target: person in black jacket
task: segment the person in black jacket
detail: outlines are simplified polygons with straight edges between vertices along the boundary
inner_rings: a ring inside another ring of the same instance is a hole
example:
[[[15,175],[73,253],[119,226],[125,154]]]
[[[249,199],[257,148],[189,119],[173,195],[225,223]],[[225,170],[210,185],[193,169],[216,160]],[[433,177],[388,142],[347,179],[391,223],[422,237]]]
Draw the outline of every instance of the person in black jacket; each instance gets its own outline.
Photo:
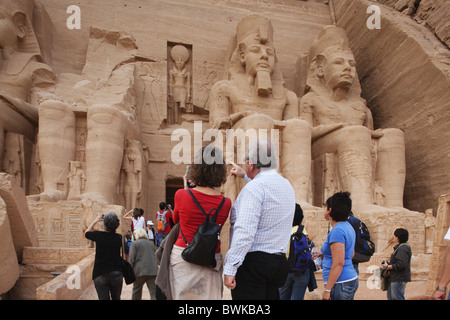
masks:
[[[85,232],[85,237],[90,240],[96,242],[96,251],[92,278],[98,295],[99,300],[120,300],[121,291],[122,291],[123,276],[120,252],[122,245],[122,236],[115,231],[120,225],[119,217],[113,212],[109,212],[97,216]],[[101,221],[104,231],[98,231],[94,230],[95,225]]]
[[[388,300],[405,300],[405,293],[406,283],[411,281],[411,261],[412,253],[411,248],[407,243],[409,236],[407,229],[399,228],[394,231],[394,241],[398,244],[394,247],[394,251],[388,263],[383,263],[381,267],[391,270],[387,292],[387,296]]]

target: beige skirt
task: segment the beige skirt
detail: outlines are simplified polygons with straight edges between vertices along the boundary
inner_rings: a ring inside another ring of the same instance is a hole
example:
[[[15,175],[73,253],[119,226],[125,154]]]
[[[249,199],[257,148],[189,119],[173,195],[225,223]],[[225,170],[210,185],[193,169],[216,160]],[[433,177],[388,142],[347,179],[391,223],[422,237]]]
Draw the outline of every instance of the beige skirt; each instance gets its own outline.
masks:
[[[217,263],[216,269],[210,268],[197,265],[187,262],[180,256],[184,248],[174,245],[171,254],[170,259],[169,276],[173,300],[222,300],[223,290],[223,259],[221,254],[217,253],[215,256]]]

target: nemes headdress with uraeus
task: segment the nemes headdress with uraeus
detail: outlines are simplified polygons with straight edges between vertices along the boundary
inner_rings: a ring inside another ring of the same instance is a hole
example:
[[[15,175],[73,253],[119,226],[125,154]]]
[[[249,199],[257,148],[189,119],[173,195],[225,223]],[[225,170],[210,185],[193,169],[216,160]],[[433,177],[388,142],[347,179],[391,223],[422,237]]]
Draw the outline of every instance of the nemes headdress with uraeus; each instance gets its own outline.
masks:
[[[39,61],[41,54],[40,47],[33,29],[34,0],[2,0],[0,3],[0,13],[5,19],[9,19],[12,21],[19,19],[24,22],[20,27],[19,34],[17,51],[27,55],[22,55],[23,59],[27,59],[26,56],[37,56]],[[18,74],[21,70],[8,70],[8,73]],[[20,64],[17,63],[10,67],[18,68]]]
[[[245,17],[239,22],[236,28],[236,34],[231,39],[227,54],[228,62],[226,67],[227,73],[226,77],[230,80],[238,78],[245,74],[245,66],[242,65],[240,61],[240,55],[241,49],[253,43],[264,44],[271,47],[276,53],[273,43],[273,27],[270,20],[258,14],[253,14]],[[271,88],[273,96],[275,97],[284,95],[284,80],[278,66],[278,62],[275,52],[275,62],[274,70],[271,75],[272,88]]]
[[[333,25],[329,25],[324,27],[310,48],[309,57],[309,68],[307,80],[307,92],[311,90],[314,91],[321,91],[322,84],[320,80],[317,76],[317,72],[316,71],[321,58],[329,56],[332,53],[338,51],[352,53],[349,43],[349,40],[344,29]],[[351,88],[351,96],[360,97],[361,89],[357,76]]]

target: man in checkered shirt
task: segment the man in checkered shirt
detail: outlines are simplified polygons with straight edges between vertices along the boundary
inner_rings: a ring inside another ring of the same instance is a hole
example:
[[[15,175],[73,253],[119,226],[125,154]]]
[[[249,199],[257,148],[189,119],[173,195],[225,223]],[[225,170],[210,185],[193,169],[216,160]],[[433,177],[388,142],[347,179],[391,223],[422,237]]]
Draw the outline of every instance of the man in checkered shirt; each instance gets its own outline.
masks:
[[[244,169],[233,163],[232,174],[245,179],[247,183],[241,191],[232,208],[230,216],[231,227],[230,242],[230,248],[226,256],[224,270],[225,284],[231,291],[233,300],[251,299],[268,300],[280,299],[278,288],[284,284],[288,273],[288,268],[286,256],[295,208],[295,192],[288,180],[282,177],[276,170],[276,155],[269,142],[263,141],[250,142],[246,157]]]

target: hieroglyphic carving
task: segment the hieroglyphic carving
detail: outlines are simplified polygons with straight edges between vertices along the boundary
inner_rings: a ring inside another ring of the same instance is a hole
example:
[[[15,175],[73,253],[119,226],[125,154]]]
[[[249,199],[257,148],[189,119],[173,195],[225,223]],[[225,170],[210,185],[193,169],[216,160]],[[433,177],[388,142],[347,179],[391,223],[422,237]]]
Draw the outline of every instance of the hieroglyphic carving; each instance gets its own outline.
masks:
[[[146,132],[150,132],[155,129],[158,129],[163,121],[166,117],[166,102],[164,98],[162,72],[162,70],[166,68],[162,62],[158,61],[155,62],[143,62],[136,65],[136,73],[138,81],[137,80],[135,85],[136,91],[137,115],[138,114],[141,131]]]
[[[53,202],[42,203],[31,201],[29,202],[34,222],[36,226],[40,247],[46,247],[80,248],[87,246],[87,241],[83,235],[84,219],[85,211],[83,207],[79,202],[62,200],[57,203]]]
[[[76,131],[75,135],[76,139],[76,147],[75,160],[81,162],[85,162],[86,160],[86,150],[87,128],[87,123],[86,114],[80,115],[76,114]]]
[[[211,90],[214,83],[218,81],[218,73],[214,70],[218,67],[207,61],[204,61],[196,66],[197,71],[196,76],[199,80],[195,87],[196,87],[194,99],[194,104],[198,107],[207,110],[208,104],[209,93]]]
[[[82,212],[77,207],[77,209],[68,213],[66,217],[67,221],[67,225],[66,246],[72,248],[83,247],[85,242],[83,238],[79,234],[83,234],[82,225]]]

